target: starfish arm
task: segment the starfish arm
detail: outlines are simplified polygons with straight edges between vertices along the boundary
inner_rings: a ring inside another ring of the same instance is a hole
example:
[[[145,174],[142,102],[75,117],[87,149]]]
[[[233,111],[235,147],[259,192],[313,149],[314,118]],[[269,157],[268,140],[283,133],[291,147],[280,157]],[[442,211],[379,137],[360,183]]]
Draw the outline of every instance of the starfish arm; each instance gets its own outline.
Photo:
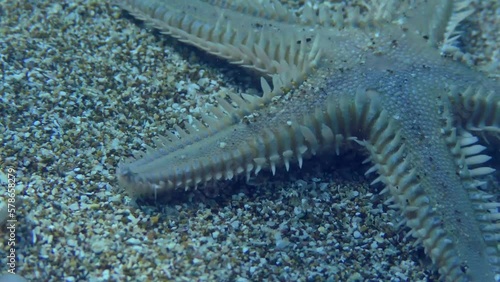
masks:
[[[276,2],[266,4],[274,9],[269,10],[259,9],[254,5],[231,5],[224,1],[218,7],[203,1],[143,1],[129,0],[116,3],[123,9],[127,10],[130,14],[162,32],[235,64],[243,66],[258,72],[262,75],[269,75],[283,72],[289,65],[297,65],[305,73],[312,67],[317,59],[318,48],[314,36],[309,32],[298,31],[289,23],[299,19],[297,19]],[[267,20],[256,17],[262,15],[271,19]],[[283,22],[274,22],[274,17]],[[250,16],[243,12],[251,12]]]
[[[230,95],[232,102],[237,104],[236,108],[224,100],[218,99],[222,109],[213,109],[213,117],[203,114],[203,123],[196,121],[196,126],[186,125],[186,129],[177,128],[177,135],[171,133],[157,141],[157,149],[148,151],[137,159],[132,159],[120,164],[117,173],[120,184],[128,189],[130,195],[139,198],[170,192],[178,188],[188,189],[215,180],[229,180],[240,174],[246,174],[248,179],[251,173],[256,174],[263,169],[270,168],[274,173],[276,169],[284,166],[288,169],[291,163],[295,161],[301,167],[304,159],[327,147],[339,148],[346,140],[359,132],[357,123],[365,117],[376,115],[374,107],[376,101],[370,104],[362,94],[337,101],[337,96],[328,95],[324,92],[329,82],[326,78],[329,71],[323,69],[310,81],[314,87],[304,86],[299,89],[300,95],[285,95],[282,90],[285,86],[279,76],[273,76],[273,89],[262,79],[263,97]],[[358,114],[360,118],[354,118],[352,114]],[[314,96],[318,99],[308,99]]]
[[[478,139],[467,133],[457,136],[457,130],[448,123],[442,130],[443,139],[415,140],[413,134],[407,132],[399,121],[390,118],[390,113],[382,112],[381,117],[373,124],[369,139],[362,143],[370,153],[370,159],[374,164],[370,171],[377,171],[380,175],[374,182],[382,181],[391,196],[388,202],[400,209],[405,219],[406,225],[412,229],[411,233],[424,247],[426,252],[438,268],[442,277],[446,277],[447,281],[494,281],[494,274],[499,270],[495,259],[500,255],[497,246],[499,239],[498,213],[490,213],[491,209],[497,209],[500,204],[490,200],[491,196],[477,189],[478,182],[473,179],[492,172],[491,168],[481,166],[491,158],[480,153],[485,148],[474,144]],[[420,143],[425,150],[418,149]]]

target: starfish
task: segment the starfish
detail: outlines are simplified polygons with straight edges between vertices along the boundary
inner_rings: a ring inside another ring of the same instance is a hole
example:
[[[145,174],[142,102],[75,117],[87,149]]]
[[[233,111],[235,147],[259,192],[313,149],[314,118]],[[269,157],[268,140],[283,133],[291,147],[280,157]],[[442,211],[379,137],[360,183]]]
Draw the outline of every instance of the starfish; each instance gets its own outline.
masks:
[[[483,165],[491,158],[481,152],[486,148],[477,143],[480,137],[498,138],[500,134],[500,83],[459,61],[467,61],[467,57],[457,46],[458,34],[455,27],[472,12],[470,1],[363,1],[363,7],[330,10],[323,6],[316,10],[307,5],[299,17],[276,1],[196,1],[126,0],[116,4],[132,15],[164,33],[249,70],[261,77],[262,96],[230,94],[207,112],[158,139],[155,148],[120,164],[117,170],[118,181],[135,198],[148,198],[182,189],[192,189],[212,181],[233,179],[240,174],[249,178],[264,169],[270,169],[273,174],[282,166],[288,171],[291,164],[296,162],[301,168],[304,158],[357,144],[365,149],[373,166],[366,173],[379,173],[374,183],[383,182],[391,206],[400,209],[406,224],[436,266],[444,281],[498,281],[500,274],[500,203],[482,189],[485,184],[481,179],[495,170]]]

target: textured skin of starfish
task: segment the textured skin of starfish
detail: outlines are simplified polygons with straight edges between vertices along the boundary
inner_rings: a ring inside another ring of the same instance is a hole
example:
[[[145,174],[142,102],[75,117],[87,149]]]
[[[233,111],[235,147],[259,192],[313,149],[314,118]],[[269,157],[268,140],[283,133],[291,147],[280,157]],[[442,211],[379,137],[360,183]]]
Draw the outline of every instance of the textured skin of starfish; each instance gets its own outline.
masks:
[[[365,149],[373,166],[367,173],[376,172],[380,176],[373,182],[382,182],[389,197],[388,202],[401,210],[406,224],[438,269],[443,281],[498,281],[500,274],[500,215],[495,197],[483,191],[484,183],[480,179],[494,171],[483,164],[491,158],[481,153],[484,149],[474,134],[497,141],[500,133],[500,83],[457,61],[464,58],[456,44],[455,26],[470,14],[469,1],[365,1],[366,14],[361,15],[358,9],[345,9],[338,12],[319,9],[306,8],[300,17],[288,11],[276,1],[141,1],[129,0],[116,3],[132,15],[167,34],[230,62],[247,68],[261,76],[262,96],[229,94],[230,101],[221,98],[218,105],[194,121],[158,140],[156,149],[151,149],[139,157],[120,164],[117,174],[120,183],[135,198],[147,198],[181,189],[190,189],[215,180],[230,180],[239,175],[246,175],[247,179],[262,169],[269,169],[274,173],[283,166],[287,171],[292,162],[301,166],[304,158],[354,145]]]

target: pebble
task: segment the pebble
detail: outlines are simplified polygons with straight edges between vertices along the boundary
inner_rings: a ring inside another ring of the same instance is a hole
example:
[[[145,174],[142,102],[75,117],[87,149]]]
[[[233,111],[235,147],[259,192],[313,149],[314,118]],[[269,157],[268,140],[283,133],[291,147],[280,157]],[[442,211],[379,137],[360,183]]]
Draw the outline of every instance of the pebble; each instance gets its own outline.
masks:
[[[354,238],[358,239],[362,237],[361,233],[358,231],[354,231],[353,235],[354,237]]]
[[[130,238],[126,240],[126,243],[130,245],[139,245],[141,244],[141,240],[140,240],[136,238]]]

